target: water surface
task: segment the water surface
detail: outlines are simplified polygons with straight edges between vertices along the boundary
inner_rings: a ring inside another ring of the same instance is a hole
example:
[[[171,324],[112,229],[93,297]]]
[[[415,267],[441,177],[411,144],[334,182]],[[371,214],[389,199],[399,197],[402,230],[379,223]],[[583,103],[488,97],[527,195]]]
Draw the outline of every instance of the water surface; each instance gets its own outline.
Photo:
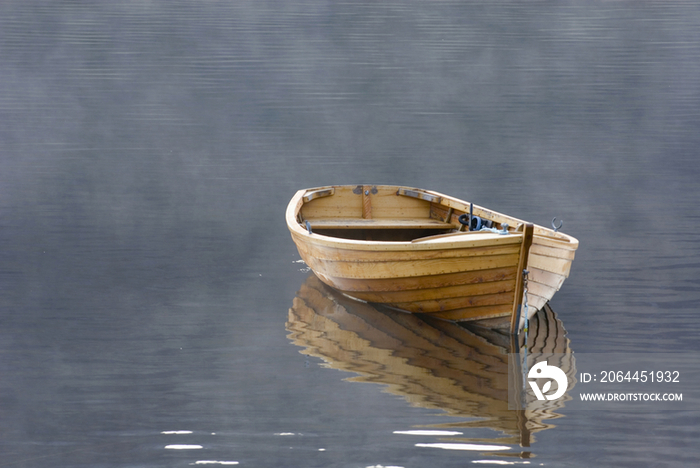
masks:
[[[697,222],[700,127],[700,9],[688,2],[492,2],[141,2],[89,3],[9,0],[0,7],[0,466],[191,466],[239,462],[239,466],[461,466],[489,461],[566,466],[672,466],[697,462],[700,412],[586,413],[562,414],[527,449],[496,428],[461,425],[459,436],[419,432],[465,422],[447,409],[415,404],[379,385],[354,380],[291,342],[287,314],[307,278],[283,221],[284,206],[298,188],[333,184],[387,183],[435,189],[546,226],[555,215],[581,244],[569,279],[552,303],[575,352],[699,352],[700,261]],[[475,450],[452,450],[455,436]]]

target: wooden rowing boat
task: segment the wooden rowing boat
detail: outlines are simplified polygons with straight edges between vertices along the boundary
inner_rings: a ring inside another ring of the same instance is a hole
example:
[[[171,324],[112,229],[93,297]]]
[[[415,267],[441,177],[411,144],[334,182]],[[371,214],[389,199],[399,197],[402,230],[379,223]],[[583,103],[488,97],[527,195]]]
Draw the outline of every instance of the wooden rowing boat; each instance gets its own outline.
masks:
[[[501,443],[519,444],[526,447],[535,441],[534,434],[553,427],[552,421],[561,416],[559,412],[569,400],[569,396],[516,410],[510,409],[509,398],[513,398],[519,369],[514,370],[508,354],[524,352],[527,338],[527,357],[529,367],[544,358],[564,371],[573,383],[576,372],[574,355],[562,323],[548,304],[531,319],[527,336],[521,334],[517,336],[467,324],[456,324],[422,315],[411,315],[351,299],[326,286],[311,274],[300,288],[289,311],[286,326],[291,342],[303,348],[300,353],[322,359],[329,367],[358,374],[346,380],[386,385],[385,391],[400,396],[413,406],[439,410],[447,416],[458,419],[430,427],[434,429],[489,428],[504,433],[496,440]]]
[[[568,276],[578,243],[574,237],[432,191],[395,186],[329,186],[297,191],[286,209],[286,222],[302,259],[323,282],[351,297],[413,313],[421,313],[452,321],[477,321],[483,326],[510,329],[514,334],[523,325],[525,312],[531,316],[549,301]],[[528,308],[522,307],[525,297]]]

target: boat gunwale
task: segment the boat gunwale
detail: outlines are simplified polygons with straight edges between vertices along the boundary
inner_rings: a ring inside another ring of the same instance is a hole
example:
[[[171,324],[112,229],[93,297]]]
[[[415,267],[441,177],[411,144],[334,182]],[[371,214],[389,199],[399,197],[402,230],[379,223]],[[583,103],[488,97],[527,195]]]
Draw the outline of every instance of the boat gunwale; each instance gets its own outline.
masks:
[[[297,217],[305,202],[304,197],[307,193],[352,186],[327,186],[303,189],[296,192],[287,207],[285,214],[287,225],[295,241],[315,243],[340,249],[359,250],[384,250],[388,251],[413,250],[433,250],[522,243],[523,236],[521,232],[511,232],[507,235],[498,234],[489,232],[481,233],[471,232],[463,237],[454,232],[455,239],[444,240],[446,238],[426,239],[419,242],[409,241],[375,241],[348,239],[324,235],[317,233],[310,233],[299,224]],[[534,238],[535,244],[568,250],[576,250],[578,246],[578,240],[567,234],[534,224],[535,231]],[[440,198],[438,205],[463,211],[468,210],[467,202],[453,197],[429,190],[399,186],[387,185],[381,185],[380,187],[399,190],[404,189],[434,196]],[[513,222],[515,227],[519,223],[526,224],[521,220],[474,204],[475,211],[487,213],[496,219]]]

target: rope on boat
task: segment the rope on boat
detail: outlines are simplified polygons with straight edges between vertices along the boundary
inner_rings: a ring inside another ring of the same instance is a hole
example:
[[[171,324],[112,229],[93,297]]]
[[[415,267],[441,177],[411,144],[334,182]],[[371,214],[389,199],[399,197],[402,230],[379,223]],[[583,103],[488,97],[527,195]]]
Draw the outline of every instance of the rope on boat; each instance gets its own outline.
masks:
[[[522,273],[523,277],[523,300],[522,309],[524,313],[524,324],[523,328],[524,336],[524,352],[522,353],[523,359],[521,367],[523,370],[523,387],[527,381],[527,375],[528,371],[527,362],[528,340],[529,323],[528,312],[528,302],[527,298],[528,288],[528,278],[529,270],[524,269]]]
[[[473,216],[473,203],[470,203],[470,207],[469,214],[464,213],[458,217],[458,221],[467,228],[467,231],[480,230],[481,228],[481,218]],[[473,226],[473,221],[476,221],[476,225]]]
[[[465,213],[458,217],[458,221],[467,228],[467,231],[490,232],[503,235],[508,233],[508,224],[502,224],[502,230],[499,230],[493,227],[494,223],[492,220],[484,219],[478,216],[473,215],[473,203],[470,203],[469,214]]]
[[[524,318],[525,316],[523,330],[526,334],[526,339],[529,325],[528,312],[528,301],[527,297],[528,289],[528,277],[529,271],[525,269],[522,271],[523,277],[523,293],[524,295],[523,302]],[[526,343],[527,346],[527,340]]]
[[[495,233],[501,235],[505,235],[509,234],[508,229],[508,224],[504,224],[502,225],[503,229],[499,230],[496,228],[483,227],[478,231],[481,232],[490,232]]]

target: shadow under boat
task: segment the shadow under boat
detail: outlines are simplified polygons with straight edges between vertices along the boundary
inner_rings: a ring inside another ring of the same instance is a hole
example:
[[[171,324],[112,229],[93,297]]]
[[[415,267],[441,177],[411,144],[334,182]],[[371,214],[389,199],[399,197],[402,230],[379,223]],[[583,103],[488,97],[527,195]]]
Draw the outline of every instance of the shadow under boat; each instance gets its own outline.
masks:
[[[528,447],[535,441],[534,433],[554,427],[551,421],[562,416],[557,413],[569,398],[565,397],[521,410],[509,409],[509,392],[513,409],[513,398],[517,398],[524,379],[520,358],[513,359],[509,368],[509,354],[526,355],[527,365],[532,367],[539,357],[550,357],[549,363],[559,366],[572,381],[576,369],[568,338],[561,322],[548,304],[530,320],[528,335],[513,336],[491,329],[471,327],[429,317],[400,312],[348,298],[325,285],[312,274],[304,283],[294,299],[286,326],[291,342],[304,348],[300,353],[320,358],[334,368],[360,374],[347,380],[387,385],[386,391],[402,397],[413,406],[443,410],[449,416],[462,419],[430,428],[490,428],[504,434],[494,439],[451,439],[452,442],[498,441]],[[559,362],[552,363],[550,355],[558,355]]]

